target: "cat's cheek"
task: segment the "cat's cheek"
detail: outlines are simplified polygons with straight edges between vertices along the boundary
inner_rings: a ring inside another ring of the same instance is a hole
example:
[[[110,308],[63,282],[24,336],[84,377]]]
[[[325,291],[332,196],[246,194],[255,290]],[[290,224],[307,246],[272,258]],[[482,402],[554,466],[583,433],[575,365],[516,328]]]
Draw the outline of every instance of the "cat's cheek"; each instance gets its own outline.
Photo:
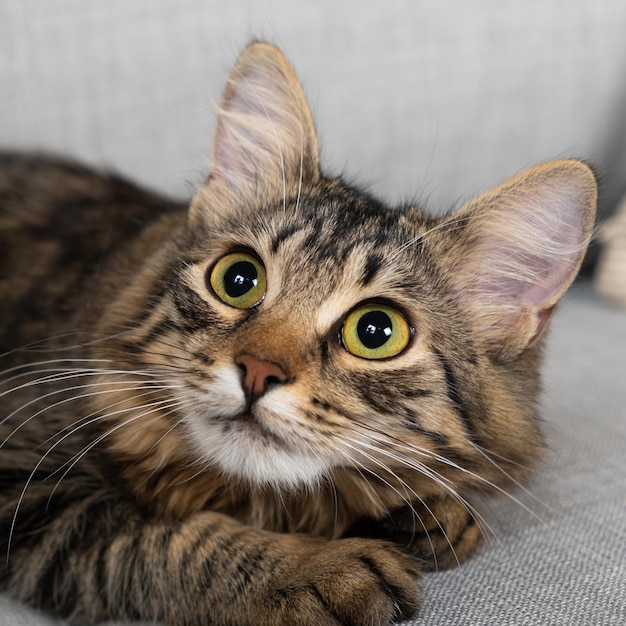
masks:
[[[246,403],[244,394],[241,385],[241,374],[235,366],[213,367],[205,380],[196,380],[194,386],[185,396],[186,404],[186,410],[193,422],[203,423],[208,418],[214,418],[227,417],[244,411]]]

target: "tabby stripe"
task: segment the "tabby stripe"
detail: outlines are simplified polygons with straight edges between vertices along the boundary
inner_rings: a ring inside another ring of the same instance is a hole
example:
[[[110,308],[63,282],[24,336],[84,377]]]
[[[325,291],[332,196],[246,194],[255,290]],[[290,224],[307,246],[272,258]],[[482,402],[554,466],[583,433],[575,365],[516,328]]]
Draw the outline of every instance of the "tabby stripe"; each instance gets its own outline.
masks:
[[[339,624],[347,626],[352,626],[353,622],[348,622],[345,615],[339,615],[329,604],[326,599],[320,591],[315,583],[310,583],[312,584],[307,585],[307,589],[309,589],[323,607],[326,612],[330,616]]]
[[[263,566],[267,556],[267,549],[264,545],[258,552],[243,555],[241,559],[237,564],[236,570],[239,575],[239,581],[237,587],[238,594],[245,594],[251,582],[255,580],[258,576],[260,571],[274,572],[274,568],[275,562],[270,562]]]
[[[109,571],[108,556],[109,544],[103,541],[98,551],[95,566],[95,580],[99,594],[103,598],[105,597],[109,576]]]
[[[207,560],[210,560],[215,551],[228,545],[230,538],[228,534],[220,537],[220,531],[223,525],[217,520],[198,531],[197,538],[187,547],[182,556],[181,561],[181,569],[187,569],[193,566],[197,559],[199,554],[209,549],[212,551]]]
[[[213,365],[214,361],[216,360],[210,357],[205,353],[201,352],[193,352],[192,355],[195,359],[203,363],[204,365],[209,366]]]
[[[433,395],[433,391],[430,389],[426,389],[416,388],[418,389],[407,390],[403,390],[401,393],[403,397],[411,399],[416,398],[420,398],[429,397]]]
[[[339,407],[331,404],[325,400],[322,400],[314,396],[311,401],[314,406],[319,406],[323,410],[343,417],[349,420],[353,420],[354,416],[343,410]],[[327,420],[322,416],[316,413],[313,413],[314,416],[322,418],[321,421],[325,421],[332,424],[334,422],[331,420]]]
[[[397,602],[397,598],[405,599],[402,589],[394,585],[387,580],[376,563],[371,558],[364,556],[362,556],[357,559],[364,564],[375,576],[379,587],[382,592],[385,593],[394,604]]]
[[[363,274],[361,281],[362,286],[368,285],[373,279],[376,275],[380,269],[382,265],[382,259],[378,254],[374,254],[369,256],[366,262]]]
[[[472,457],[467,455],[461,450],[448,446],[442,446],[438,451],[440,455],[450,462],[453,463],[466,470],[480,470],[480,463],[478,463],[476,457]]]
[[[206,302],[192,289],[186,285],[181,285],[172,294],[174,306],[183,318],[185,323],[185,329],[189,332],[194,332],[205,328],[217,319],[214,313]]]
[[[457,410],[468,432],[474,434],[478,433],[471,417],[470,412],[464,402],[459,392],[455,376],[449,361],[440,351],[436,350],[436,353],[444,370],[446,380],[448,397]]]
[[[166,288],[164,280],[161,278],[156,278],[149,287],[144,296],[144,299],[147,304],[143,309],[139,308],[140,309],[135,308],[133,311],[133,318],[134,328],[139,329],[148,318],[153,314],[154,310],[159,304],[165,296],[166,292]]]
[[[280,245],[297,232],[301,230],[300,226],[290,225],[282,228],[276,235],[272,241],[271,248],[272,252],[276,253]]]
[[[304,242],[303,246],[304,250],[309,249],[316,250],[321,257],[328,256],[332,258],[336,255],[336,245],[332,255],[329,253],[327,244],[325,248],[321,240],[321,235],[324,228],[324,222],[323,218],[318,217],[311,220],[308,225],[312,230]],[[324,253],[326,249],[326,255]]]
[[[323,414],[313,411],[305,410],[304,415],[308,421],[316,422],[322,424],[326,423],[327,424],[332,424],[332,422],[327,419]]]
[[[320,353],[323,364],[327,364],[329,360],[329,346],[328,341],[324,339],[321,343],[320,348]]]
[[[132,588],[132,582],[136,580],[142,585],[148,582],[141,574],[139,565],[143,556],[139,554],[140,546],[140,536],[138,532],[128,542],[128,535],[119,535],[115,537],[114,543],[106,545],[103,562],[105,570],[97,575],[96,579],[104,584],[96,590],[104,606],[121,603],[123,615],[137,619],[141,618],[135,603],[142,592]],[[110,579],[114,583],[111,596],[109,596],[109,583]],[[124,548],[119,551],[119,542],[125,540]],[[114,544],[116,548],[114,559],[110,551]],[[119,588],[123,588],[121,594]]]
[[[70,612],[78,602],[78,595],[77,580],[69,573],[72,569],[69,565],[71,554],[67,546],[74,546],[81,543],[88,549],[90,544],[86,539],[83,520],[102,519],[106,504],[96,499],[71,504],[71,508],[64,508],[54,511],[52,519],[46,518],[46,525],[63,521],[66,531],[53,537],[48,533],[41,536],[40,543],[50,544],[51,540],[56,540],[53,553],[49,557],[38,575],[37,590],[41,592],[41,600],[43,605],[55,609],[61,608],[66,612]],[[35,548],[31,554],[31,558],[35,557],[37,552]],[[39,502],[40,506],[45,510],[45,503]]]
[[[459,530],[455,533],[453,537],[448,536],[448,538],[453,545],[457,545],[463,538],[465,534],[469,528],[475,526],[477,523],[475,519],[472,515],[467,512],[465,522]]]
[[[222,523],[218,520],[200,531],[200,534],[184,553],[182,561],[183,569],[193,566],[200,557],[207,573],[223,577],[229,565],[233,565],[234,556],[240,556],[231,548],[236,545],[240,536],[247,534],[247,528],[243,528],[238,531],[230,531],[223,528]],[[206,579],[206,583],[210,585],[214,581]],[[221,558],[215,558],[216,553]],[[215,564],[220,565],[217,569]]]
[[[70,610],[76,605],[79,599],[79,592],[76,579],[64,573],[65,572],[69,558],[67,550],[58,550],[53,557],[49,560],[49,564],[45,571],[39,576],[37,587],[37,592],[40,596],[44,605],[47,604],[50,608],[55,609],[60,606],[65,607]]]
[[[141,348],[147,347],[150,343],[154,342],[173,330],[180,330],[177,325],[176,322],[167,317],[156,322],[145,336],[138,341],[136,345]]]
[[[426,538],[436,536],[445,541],[449,548],[451,543],[454,547],[463,537],[468,528],[476,523],[474,517],[465,508],[463,522],[453,534],[451,534],[451,524],[446,524],[442,520],[438,520],[436,517],[432,517],[434,524],[432,527],[423,529],[418,532],[409,533],[415,538]],[[424,502],[424,506],[428,507],[428,502]],[[458,526],[455,522],[454,527]]]
[[[240,532],[226,535],[221,541],[203,546],[210,549],[210,554],[204,557],[199,568],[203,574],[201,582],[203,589],[210,590],[216,580],[222,584],[227,581],[228,596],[221,590],[221,597],[223,601],[232,602],[239,596],[246,592],[249,584],[259,574],[259,565],[265,558],[264,552],[260,552],[255,555],[250,555],[231,549],[237,545],[238,536],[248,534],[244,529]]]
[[[404,421],[404,425],[410,430],[428,438],[438,446],[445,446],[450,442],[447,436],[441,433],[427,429],[417,423],[415,416],[411,416]]]

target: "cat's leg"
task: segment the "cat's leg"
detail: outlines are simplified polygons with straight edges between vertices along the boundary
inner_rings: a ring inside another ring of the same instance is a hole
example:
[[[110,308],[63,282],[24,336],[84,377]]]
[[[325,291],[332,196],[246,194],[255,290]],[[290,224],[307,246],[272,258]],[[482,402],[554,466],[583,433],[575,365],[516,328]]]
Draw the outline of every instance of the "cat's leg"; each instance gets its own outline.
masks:
[[[224,515],[210,512],[198,513],[181,522],[154,521],[146,518],[126,502],[97,494],[83,500],[66,502],[64,494],[56,493],[45,510],[47,498],[37,503],[29,498],[17,519],[9,552],[8,567],[0,572],[0,586],[20,599],[60,615],[89,620],[122,619],[155,620],[171,626],[244,625],[329,625],[352,624],[384,625],[410,617],[417,610],[419,573],[415,560],[390,543],[360,538],[329,540],[294,534],[276,534],[247,527]],[[28,516],[25,532],[21,533],[19,517]]]
[[[430,570],[446,569],[457,566],[472,554],[480,544],[484,534],[477,520],[479,516],[473,506],[449,495],[429,498],[394,510],[388,516],[379,519],[367,518],[360,520],[350,528],[346,536],[359,536],[389,540],[401,546],[411,554],[419,558],[423,569]]]

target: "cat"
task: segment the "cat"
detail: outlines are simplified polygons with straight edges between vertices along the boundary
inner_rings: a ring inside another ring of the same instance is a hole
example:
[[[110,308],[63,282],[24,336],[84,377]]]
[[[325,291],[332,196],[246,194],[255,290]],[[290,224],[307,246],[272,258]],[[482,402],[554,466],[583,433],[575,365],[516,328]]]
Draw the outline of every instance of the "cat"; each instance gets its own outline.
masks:
[[[53,157],[5,154],[0,159],[0,280],[2,351],[0,438],[0,589],[25,603],[73,620],[154,620],[169,625],[387,624],[412,617],[419,608],[421,571],[455,567],[475,551],[490,527],[472,502],[472,494],[507,492],[533,472],[544,449],[537,411],[541,349],[551,315],[578,270],[595,222],[596,182],[590,167],[576,160],[557,160],[529,169],[446,216],[434,218],[415,206],[390,207],[347,183],[322,173],[310,110],[291,65],[272,44],[254,43],[242,53],[228,81],[218,113],[209,174],[188,207],[147,192],[117,177]]]

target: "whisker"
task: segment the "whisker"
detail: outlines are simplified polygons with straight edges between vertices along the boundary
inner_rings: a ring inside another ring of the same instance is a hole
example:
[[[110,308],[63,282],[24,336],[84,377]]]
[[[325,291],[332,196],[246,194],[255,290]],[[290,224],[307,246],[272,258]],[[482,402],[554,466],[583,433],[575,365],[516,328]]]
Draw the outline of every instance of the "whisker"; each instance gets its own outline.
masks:
[[[0,398],[11,394],[26,388],[43,384],[58,382],[70,379],[90,376],[107,375],[127,375],[132,374],[145,377],[155,377],[160,375],[154,372],[135,370],[127,370],[121,369],[117,370],[107,369],[85,369],[81,368],[65,369],[50,368],[30,372],[26,372],[15,376],[2,382],[8,382],[12,380],[16,380],[30,374],[34,375],[49,372],[53,372],[45,376],[40,377],[9,389],[0,393]]]
[[[428,513],[433,518],[450,548],[458,565],[460,566],[460,562],[458,558],[454,547],[444,527],[431,509],[421,496],[393,471],[374,456],[364,453],[371,461],[387,472],[415,497]],[[427,529],[423,521],[413,506],[411,501],[404,498],[403,499],[413,514],[414,521],[418,519],[428,539],[431,548],[436,568],[437,566],[437,557],[435,549]],[[379,453],[385,453],[385,451],[376,446],[372,446],[359,441],[355,441],[359,446],[364,445],[369,449]],[[397,461],[400,459],[391,454],[391,458]],[[415,533],[415,526],[412,532]],[[379,479],[383,478],[377,475]]]
[[[7,383],[27,375],[49,372],[78,371],[88,371],[92,368],[62,367],[59,365],[62,363],[106,363],[111,362],[107,359],[65,359],[54,359],[36,362],[31,362],[19,365],[0,371],[0,382]],[[31,368],[54,364],[59,364],[58,368],[48,368],[37,370]],[[3,377],[22,370],[21,373],[8,378]]]
[[[485,486],[503,495],[537,519],[538,521],[543,522],[539,515],[512,494],[485,477],[462,466],[446,457],[406,442],[366,424],[359,422],[359,426],[373,432],[379,436],[390,439],[397,447],[426,457],[437,461],[465,474]]]
[[[19,511],[27,490],[38,470],[52,451],[70,436],[79,430],[90,424],[104,419],[104,416],[99,416],[87,423],[85,423],[66,434],[45,452],[35,466],[28,478],[17,501],[15,510],[10,527],[7,544],[6,563],[7,572],[8,570],[11,544]],[[154,406],[161,403],[152,403],[144,406],[150,406],[150,411],[142,413],[120,423],[99,437],[82,451],[76,455],[62,466],[53,472],[48,478],[53,476],[64,467],[67,463],[71,463],[68,468],[50,494],[49,499],[50,500],[63,479],[80,460],[87,453],[104,438],[116,430],[127,425],[140,418],[148,414],[154,410]],[[171,406],[180,406],[180,401],[177,403],[172,403]],[[136,409],[145,407],[132,407]]]
[[[453,217],[443,221],[424,232],[411,239],[400,246],[389,255],[389,259],[393,260],[405,250],[423,240],[429,235],[441,229],[452,226],[451,230],[453,230],[460,227],[469,218],[463,217]]]
[[[67,468],[57,486],[61,481],[81,459],[97,445],[106,438],[118,430],[151,413],[159,411],[154,421],[158,418],[170,415],[174,410],[184,405],[181,399],[165,399],[163,400],[126,408],[103,415],[97,416],[88,422],[82,424],[63,437],[63,440],[83,428],[99,421],[103,421],[115,416],[138,410],[148,409],[123,421],[118,423],[107,431],[100,435],[53,472],[49,476],[50,478],[65,468]],[[164,413],[161,409],[170,409],[172,410]],[[57,445],[62,441],[60,440],[53,445]]]
[[[101,407],[82,417],[76,420],[59,431],[41,443],[40,447],[49,443],[56,437],[73,428],[82,422],[86,421],[94,416],[99,415],[104,418],[119,414],[117,411],[112,411],[112,409],[128,402],[129,401],[125,398],[105,406]],[[142,393],[133,394],[133,400],[137,400],[154,394],[155,389],[152,388]],[[169,388],[165,386],[163,387],[157,387],[156,390],[167,389]],[[128,410],[133,410],[134,407],[128,407]],[[123,390],[121,391],[133,390],[132,388]]]
[[[37,348],[37,346],[44,346],[48,344],[52,341],[82,334],[99,335],[101,331],[83,329],[50,334],[45,337],[5,352],[0,355],[0,359],[21,352],[32,353],[53,353],[64,352],[81,348],[89,347],[124,335],[127,331],[126,330],[112,335],[103,335],[89,341],[74,344],[54,346],[45,348]]]
[[[491,526],[480,512],[465,498],[461,495],[450,480],[438,473],[433,469],[422,463],[406,457],[401,457],[377,446],[373,446],[372,449],[411,469],[412,469],[427,477],[440,486],[452,497],[457,501],[480,523],[479,527],[484,538],[489,539],[484,530],[489,532],[492,537],[499,541],[497,535]],[[370,435],[369,438],[376,443],[381,443]],[[429,513],[436,519],[432,512],[429,508]]]
[[[165,401],[162,405],[159,403],[147,404],[140,407],[135,407],[133,409],[149,407],[149,410],[143,412],[117,424],[101,435],[67,461],[50,475],[49,478],[53,476],[67,466],[67,468],[60,478],[49,496],[49,500],[51,499],[63,480],[76,465],[95,447],[119,429],[127,426],[136,420],[152,413],[157,413],[156,417],[149,421],[148,425],[163,417],[167,417],[183,405],[182,401],[178,400],[167,404]],[[105,418],[101,417],[95,419],[94,422]],[[158,406],[158,413],[155,408]],[[165,411],[162,409],[169,409]]]
[[[352,440],[352,439],[347,440],[345,436],[341,436],[341,442],[346,445],[359,454],[361,454],[395,479],[402,488],[407,492],[411,492],[415,497],[428,511],[438,524],[444,536],[447,538],[445,531],[423,500],[408,484],[383,463],[371,455],[363,451],[360,446],[362,442]],[[436,562],[436,553],[427,529],[419,514],[415,509],[411,500],[405,495],[404,495],[386,479],[363,464],[350,455],[350,460],[358,464],[365,471],[371,474],[381,481],[397,494],[412,512],[414,522],[418,519],[430,543],[433,556]],[[353,441],[356,445],[351,445],[348,441]],[[453,553],[455,549],[449,541]],[[416,531],[414,526],[413,532]]]
[[[0,445],[1,449],[11,437],[28,423],[43,413],[68,402],[74,401],[102,394],[115,393],[146,389],[145,385],[134,387],[125,387],[119,388],[120,384],[126,383],[137,384],[137,381],[105,381],[98,383],[92,383],[60,389],[48,393],[31,400],[16,409],[0,421],[0,425],[4,424],[18,413],[29,406],[50,397],[71,391],[101,386],[117,385],[115,389],[107,389],[94,391],[86,394],[73,395],[50,405],[48,405],[36,412],[15,428],[4,440]],[[152,385],[151,390],[156,391],[161,390],[182,388],[182,385]]]
[[[518,488],[535,501],[550,512],[554,513],[556,510],[547,503],[540,499],[537,495],[532,493],[526,486],[515,479],[503,468],[491,458],[490,453],[488,454],[482,447],[470,442],[475,449],[490,463]],[[544,522],[538,515],[534,515],[538,520]],[[504,456],[503,459],[509,461]]]
[[[404,449],[411,453],[421,455],[446,465],[470,477],[479,483],[495,491],[504,496],[531,515],[540,522],[543,522],[540,516],[534,511],[511,493],[485,477],[470,470],[440,454],[421,448],[398,439],[388,434],[359,421],[359,426],[373,432],[378,436],[390,439],[398,449]],[[469,513],[479,515],[481,524],[489,526],[484,519],[473,506],[473,511]],[[490,531],[495,540],[499,540],[495,532]],[[523,485],[519,484],[520,488],[524,490]],[[544,504],[538,499],[539,504]],[[498,467],[503,472],[502,468]]]

